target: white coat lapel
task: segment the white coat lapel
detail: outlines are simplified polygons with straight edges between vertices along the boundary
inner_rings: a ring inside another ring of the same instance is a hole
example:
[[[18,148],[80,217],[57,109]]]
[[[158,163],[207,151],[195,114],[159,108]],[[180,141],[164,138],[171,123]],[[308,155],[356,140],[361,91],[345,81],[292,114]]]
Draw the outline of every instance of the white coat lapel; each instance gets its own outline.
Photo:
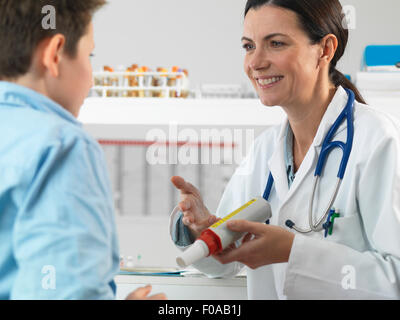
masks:
[[[328,108],[322,120],[313,143],[314,147],[321,147],[326,136],[333,125],[346,105],[348,100],[348,96],[345,90],[340,86],[337,91]],[[336,135],[345,128],[347,128],[347,123],[348,122],[344,121],[339,128],[335,135]]]
[[[273,189],[274,187],[276,191],[279,199],[279,202],[283,202],[285,199],[289,190],[288,185],[286,168],[285,161],[284,147],[286,142],[285,141],[285,135],[286,129],[288,125],[288,119],[282,124],[275,150],[268,162],[268,166],[274,179],[274,184]]]

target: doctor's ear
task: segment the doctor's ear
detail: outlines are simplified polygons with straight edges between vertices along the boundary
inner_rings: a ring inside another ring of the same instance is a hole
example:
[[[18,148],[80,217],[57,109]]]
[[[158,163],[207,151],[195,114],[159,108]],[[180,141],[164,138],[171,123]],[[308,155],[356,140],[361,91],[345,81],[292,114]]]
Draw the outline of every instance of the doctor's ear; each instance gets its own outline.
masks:
[[[338,45],[338,41],[336,36],[332,34],[327,34],[321,41],[319,45],[321,50],[320,53],[319,62],[319,66],[322,67],[327,65],[329,66],[331,62],[335,55]]]

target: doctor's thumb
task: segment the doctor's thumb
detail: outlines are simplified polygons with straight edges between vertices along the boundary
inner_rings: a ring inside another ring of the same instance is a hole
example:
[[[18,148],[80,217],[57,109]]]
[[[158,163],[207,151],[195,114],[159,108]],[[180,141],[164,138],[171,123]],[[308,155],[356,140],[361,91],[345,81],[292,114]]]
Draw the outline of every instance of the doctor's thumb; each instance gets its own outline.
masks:
[[[185,180],[182,177],[178,176],[174,176],[170,178],[170,180],[174,186],[178,189],[182,189],[183,188],[185,184]]]

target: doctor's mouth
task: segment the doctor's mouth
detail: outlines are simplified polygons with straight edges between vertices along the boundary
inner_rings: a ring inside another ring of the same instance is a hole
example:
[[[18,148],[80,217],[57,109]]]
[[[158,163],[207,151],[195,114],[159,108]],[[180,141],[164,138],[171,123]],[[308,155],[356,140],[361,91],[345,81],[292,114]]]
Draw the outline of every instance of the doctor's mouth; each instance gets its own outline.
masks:
[[[268,76],[263,77],[256,77],[255,79],[259,88],[262,89],[268,89],[274,87],[281,82],[284,78],[283,76]]]

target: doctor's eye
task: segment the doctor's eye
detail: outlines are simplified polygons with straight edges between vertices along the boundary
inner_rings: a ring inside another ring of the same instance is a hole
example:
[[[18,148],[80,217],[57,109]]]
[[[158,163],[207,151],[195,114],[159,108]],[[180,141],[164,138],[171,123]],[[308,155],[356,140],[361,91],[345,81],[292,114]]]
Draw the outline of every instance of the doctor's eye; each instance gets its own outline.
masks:
[[[90,54],[90,58],[92,58],[96,56],[94,55],[96,54],[92,53]]]
[[[246,43],[241,46],[246,50],[244,51],[249,51],[253,49],[254,49],[254,45],[253,45],[249,43]]]
[[[277,48],[281,47],[285,45],[285,43],[278,41],[271,41],[271,46],[275,48]]]

